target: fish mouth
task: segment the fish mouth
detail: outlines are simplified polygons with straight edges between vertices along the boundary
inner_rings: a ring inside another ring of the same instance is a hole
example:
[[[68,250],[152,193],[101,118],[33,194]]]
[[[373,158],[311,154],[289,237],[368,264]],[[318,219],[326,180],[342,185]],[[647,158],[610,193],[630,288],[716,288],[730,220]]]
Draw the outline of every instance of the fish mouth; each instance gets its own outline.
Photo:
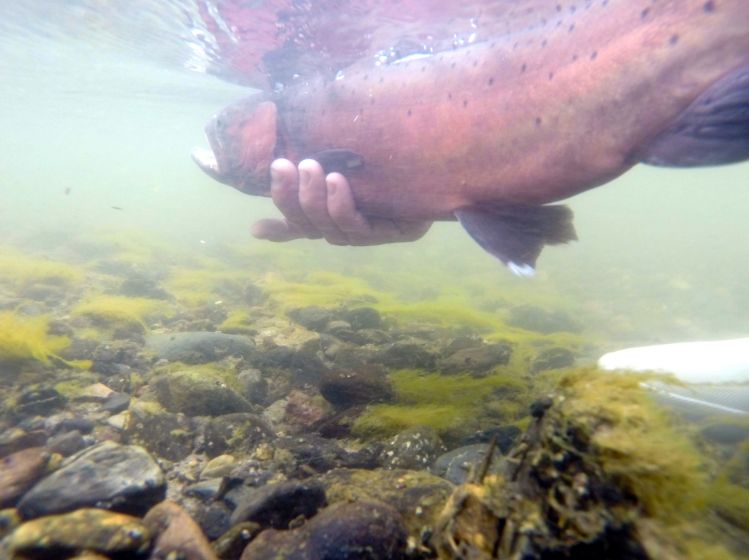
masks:
[[[191,150],[191,157],[201,170],[214,179],[220,182],[225,182],[216,156],[212,148],[196,147]]]

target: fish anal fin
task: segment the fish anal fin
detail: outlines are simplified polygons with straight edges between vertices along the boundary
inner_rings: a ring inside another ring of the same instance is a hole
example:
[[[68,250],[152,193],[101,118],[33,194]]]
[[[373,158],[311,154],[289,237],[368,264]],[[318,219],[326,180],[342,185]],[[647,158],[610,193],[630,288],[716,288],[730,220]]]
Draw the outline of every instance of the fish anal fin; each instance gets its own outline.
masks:
[[[734,71],[717,82],[699,97],[663,132],[641,151],[640,158],[644,163],[660,166],[687,167],[716,165],[733,163],[749,159],[749,65]]]
[[[532,276],[535,271],[535,263],[544,246],[565,243],[578,239],[572,222],[573,213],[567,206],[559,205],[537,206],[514,205],[465,206],[455,211],[457,219],[470,235],[481,247],[504,263],[516,274],[522,276]]]

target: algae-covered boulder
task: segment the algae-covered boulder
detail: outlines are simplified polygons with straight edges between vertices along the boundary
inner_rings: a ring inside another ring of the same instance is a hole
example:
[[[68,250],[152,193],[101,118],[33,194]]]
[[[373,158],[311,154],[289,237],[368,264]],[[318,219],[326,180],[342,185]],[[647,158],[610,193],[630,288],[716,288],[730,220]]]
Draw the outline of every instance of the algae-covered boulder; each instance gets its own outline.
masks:
[[[223,375],[219,369],[194,367],[165,372],[153,378],[150,384],[160,404],[169,411],[183,413],[189,416],[215,416],[237,412],[249,412],[253,406],[226,382],[232,382],[233,373],[229,372]]]
[[[590,370],[570,371],[557,380],[552,397],[541,400],[532,408],[534,419],[522,439],[489,475],[484,467],[473,481],[457,488],[444,510],[432,540],[441,559],[470,558],[517,560],[527,558],[606,558],[612,560],[734,558],[730,551],[714,542],[719,533],[713,516],[705,508],[708,486],[703,457],[676,422],[654,403],[652,396],[640,384],[642,378],[632,375],[605,374]]]

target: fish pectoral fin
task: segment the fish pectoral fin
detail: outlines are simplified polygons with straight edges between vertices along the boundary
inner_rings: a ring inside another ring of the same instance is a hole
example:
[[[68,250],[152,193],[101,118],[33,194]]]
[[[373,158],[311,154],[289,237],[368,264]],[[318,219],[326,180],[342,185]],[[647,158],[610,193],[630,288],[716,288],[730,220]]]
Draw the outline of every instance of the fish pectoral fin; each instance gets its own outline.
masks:
[[[317,161],[323,168],[326,174],[336,172],[344,174],[364,167],[364,158],[360,154],[348,149],[327,149],[314,154],[308,157]]]
[[[516,274],[522,276],[532,276],[535,272],[535,262],[544,246],[565,243],[578,239],[572,221],[574,213],[566,206],[560,205],[538,206],[512,205],[494,206],[466,206],[455,211],[455,216],[468,233],[481,247],[501,261]]]

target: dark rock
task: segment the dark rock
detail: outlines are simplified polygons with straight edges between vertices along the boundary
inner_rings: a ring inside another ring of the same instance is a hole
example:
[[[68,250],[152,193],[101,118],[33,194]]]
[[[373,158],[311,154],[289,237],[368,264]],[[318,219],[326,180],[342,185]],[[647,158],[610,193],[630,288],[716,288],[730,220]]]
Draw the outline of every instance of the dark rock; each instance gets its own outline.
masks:
[[[33,447],[40,447],[44,446],[47,440],[47,435],[43,430],[29,431],[25,430],[19,427],[15,427],[5,431],[0,434],[0,458],[1,458],[21,450]]]
[[[432,467],[432,472],[437,475],[442,477],[456,485],[466,483],[471,472],[479,467],[486,458],[490,445],[487,443],[479,443],[461,447],[440,455],[435,461]],[[490,472],[498,472],[501,458],[501,454],[498,448],[495,448],[493,461],[490,465]]]
[[[316,514],[318,510],[327,504],[323,486],[316,482],[285,481],[280,483],[270,484],[255,490],[241,503],[237,507],[231,517],[232,525],[247,521],[252,521],[265,528],[286,529],[292,521],[300,517],[309,518]]]
[[[220,536],[212,543],[213,548],[217,555],[222,560],[235,560],[239,558],[247,544],[257,536],[262,529],[258,524],[250,522],[245,522],[236,525]]]
[[[406,430],[391,438],[385,445],[382,451],[382,464],[384,468],[393,469],[412,469],[416,470],[425,469],[433,462],[437,455],[444,451],[444,447],[438,435],[434,429],[426,427],[415,427]]]
[[[322,376],[319,387],[320,392],[325,399],[338,408],[345,408],[356,405],[388,401],[394,398],[394,390],[383,367],[371,365],[351,370],[340,370],[328,372]]]
[[[78,431],[82,434],[88,434],[92,432],[96,425],[92,420],[78,416],[65,418],[55,427],[54,432]]]
[[[303,391],[295,389],[289,393],[286,399],[284,410],[283,421],[289,429],[289,433],[299,433],[309,431],[324,418],[330,414],[330,406],[319,394],[308,391]]]
[[[346,408],[324,418],[314,426],[311,431],[316,432],[325,438],[332,439],[340,439],[349,437],[353,428],[355,422],[366,408],[363,404]]]
[[[217,538],[229,531],[232,526],[231,521],[231,508],[223,501],[211,502],[200,508],[195,513],[195,521],[208,538],[212,540]]]
[[[240,560],[249,560],[259,558],[282,558],[288,560],[398,560],[405,557],[407,537],[401,516],[391,507],[375,501],[370,502],[340,503],[325,509],[301,527],[288,531],[265,530],[249,544],[242,555]]]
[[[430,369],[434,368],[436,356],[434,352],[429,348],[427,344],[416,339],[398,341],[388,345],[385,348],[381,353],[380,358],[381,363],[390,368],[411,368]]]
[[[46,474],[51,454],[45,449],[36,447],[22,450],[7,456],[0,460],[0,509],[14,506],[20,497],[40,479]]]
[[[73,431],[65,432],[59,434],[50,439],[47,444],[47,448],[53,452],[58,453],[64,457],[70,456],[86,447],[86,443],[81,433],[74,429]]]
[[[263,376],[261,371],[253,368],[240,371],[237,377],[238,382],[241,387],[241,395],[250,402],[254,404],[266,404],[268,396],[268,382]]]
[[[251,404],[240,395],[231,387],[227,385],[221,377],[208,371],[186,369],[164,373],[153,378],[150,384],[158,400],[164,408],[172,412],[184,413],[189,416],[215,416],[238,412],[249,412],[252,408]]]
[[[242,335],[235,335],[216,332],[193,331],[165,334],[157,334],[149,336],[147,340],[147,346],[155,353],[158,358],[190,364],[199,364],[217,361],[230,356],[240,356],[250,361],[256,354],[255,346],[252,340]]]
[[[159,286],[155,279],[142,276],[130,276],[124,280],[120,286],[119,292],[123,295],[133,297],[140,297],[156,299],[170,299],[169,293]]]
[[[114,556],[139,555],[146,552],[150,544],[151,534],[138,518],[98,509],[82,509],[70,513],[59,515],[51,515],[23,523],[3,543],[9,558],[40,558],[45,559],[66,558],[78,551],[94,551]],[[4,551],[0,547],[0,555],[5,558]]]
[[[547,397],[542,397],[534,401],[530,406],[530,411],[531,415],[535,418],[541,418],[546,412],[553,404],[552,398]]]
[[[351,327],[355,330],[368,329],[380,329],[382,326],[382,319],[379,313],[376,309],[369,307],[361,307],[347,310],[343,314],[343,318],[350,323]]]
[[[323,308],[316,306],[310,306],[291,310],[287,313],[290,318],[308,329],[315,331],[320,331],[324,329],[329,322],[335,318],[335,314],[332,310]]]
[[[721,444],[730,445],[735,445],[741,443],[749,438],[749,423],[746,420],[737,422],[726,421],[713,423],[702,428],[701,433],[706,438]]]
[[[464,372],[479,373],[483,373],[499,365],[504,365],[508,363],[511,355],[511,346],[506,343],[498,343],[494,344],[484,344],[474,347],[459,349],[438,361],[438,368],[447,373],[459,373]]]
[[[17,398],[15,404],[13,411],[17,417],[36,415],[49,415],[53,411],[63,407],[66,403],[66,399],[55,388],[36,385],[24,389]]]
[[[241,455],[250,453],[260,442],[267,441],[273,437],[273,433],[263,419],[256,415],[248,413],[236,413],[223,415],[212,418],[205,428],[204,441],[204,450],[209,458],[228,453]]]
[[[194,422],[183,414],[176,414],[167,412],[156,403],[145,401],[134,401],[129,408],[129,415],[125,428],[125,435],[129,443],[140,445],[155,455],[173,461],[178,461],[183,459],[193,451],[194,443]]]
[[[130,396],[126,393],[116,392],[111,394],[101,406],[101,410],[108,412],[112,414],[116,414],[125,410],[129,407],[130,401]]]
[[[513,326],[528,330],[547,334],[562,331],[577,332],[581,329],[567,314],[559,310],[549,311],[545,309],[531,305],[524,305],[511,308],[507,322]]]
[[[128,340],[118,340],[99,344],[94,351],[92,357],[94,363],[92,369],[100,373],[107,375],[115,375],[121,372],[123,369],[127,371],[123,366],[140,369],[145,369],[146,364],[144,360],[141,356],[142,344]]]
[[[531,365],[531,371],[535,373],[537,372],[568,367],[573,366],[575,362],[575,354],[570,350],[563,347],[554,347],[542,351],[535,357]]]
[[[143,523],[149,530],[153,536],[153,543],[150,553],[152,559],[171,558],[183,558],[191,560],[213,560],[217,558],[201,529],[186,512],[177,503],[166,500],[151,508],[143,519]]]
[[[73,338],[70,344],[65,349],[61,350],[59,354],[63,359],[70,360],[93,360],[94,353],[99,344],[96,340],[90,339]]]
[[[410,538],[419,543],[423,532],[433,530],[438,518],[454,488],[452,484],[441,478],[423,471],[397,470],[383,470],[336,469],[316,478],[323,484],[329,503],[377,500],[386,503],[397,510],[403,518]]]
[[[80,508],[95,507],[139,515],[145,513],[150,507],[164,498],[166,491],[166,484],[162,470],[142,447],[125,446],[109,442],[103,442],[68,459],[61,468],[45,478],[25,494],[18,506],[20,513],[25,519],[69,511]]]
[[[194,484],[189,485],[182,491],[185,496],[196,498],[204,502],[214,499],[218,495],[224,480],[218,478],[214,478],[212,479],[202,480]]]
[[[376,447],[362,449],[355,452],[346,451],[335,442],[314,434],[305,434],[300,436],[279,438],[275,443],[276,447],[288,451],[293,457],[294,461],[290,464],[282,466],[282,470],[289,476],[308,476],[310,471],[314,472],[323,473],[336,468],[374,468],[379,465],[380,448]]]
[[[268,298],[262,289],[262,288],[251,282],[244,286],[243,293],[242,295],[244,303],[250,306],[258,305],[264,302]]]
[[[470,445],[478,443],[489,443],[492,439],[496,439],[496,444],[500,451],[504,454],[508,453],[519,437],[522,432],[516,425],[505,425],[491,428],[477,432],[467,437],[462,440],[463,445]]]

